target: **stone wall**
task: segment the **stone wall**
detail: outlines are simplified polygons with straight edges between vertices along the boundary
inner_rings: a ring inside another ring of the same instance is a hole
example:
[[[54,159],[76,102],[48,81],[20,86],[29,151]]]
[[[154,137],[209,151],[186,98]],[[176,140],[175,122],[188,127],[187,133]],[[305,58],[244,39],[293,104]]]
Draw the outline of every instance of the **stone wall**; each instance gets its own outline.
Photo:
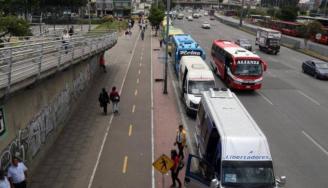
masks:
[[[99,70],[98,61],[100,55],[95,55],[85,61],[78,63],[39,82],[30,87],[19,91],[13,94],[2,102],[0,112],[1,123],[0,124],[0,162],[1,168],[7,168],[13,155],[17,156],[22,160],[26,162],[30,169],[36,166],[47,150],[54,142],[67,121],[79,100],[80,96],[86,91],[93,78]]]

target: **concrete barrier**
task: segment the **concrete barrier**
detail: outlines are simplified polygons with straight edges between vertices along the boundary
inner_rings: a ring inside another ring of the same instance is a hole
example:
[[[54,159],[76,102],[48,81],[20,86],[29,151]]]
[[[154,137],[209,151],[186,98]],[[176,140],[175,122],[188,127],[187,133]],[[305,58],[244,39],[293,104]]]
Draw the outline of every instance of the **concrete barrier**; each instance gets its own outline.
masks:
[[[314,45],[309,43],[308,45],[308,49],[312,51],[319,52],[320,52],[321,55],[328,57],[328,51],[325,47],[317,45]]]
[[[28,165],[29,169],[34,169],[43,157],[48,149],[54,142],[64,126],[80,99],[80,96],[84,94],[95,76],[98,72],[99,66],[98,62],[99,58],[99,53],[83,61],[55,74],[50,77],[43,79],[28,88],[14,93],[8,98],[3,100],[0,105],[0,164],[1,168],[7,168],[10,163],[11,157],[16,155]]]

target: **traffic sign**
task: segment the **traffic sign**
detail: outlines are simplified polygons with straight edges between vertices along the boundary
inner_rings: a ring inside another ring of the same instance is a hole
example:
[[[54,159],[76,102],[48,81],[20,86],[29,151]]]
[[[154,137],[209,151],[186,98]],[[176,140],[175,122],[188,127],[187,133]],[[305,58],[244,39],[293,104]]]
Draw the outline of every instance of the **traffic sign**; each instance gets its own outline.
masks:
[[[174,163],[169,157],[164,154],[160,156],[153,164],[154,168],[156,169],[163,174],[165,174],[173,167]]]

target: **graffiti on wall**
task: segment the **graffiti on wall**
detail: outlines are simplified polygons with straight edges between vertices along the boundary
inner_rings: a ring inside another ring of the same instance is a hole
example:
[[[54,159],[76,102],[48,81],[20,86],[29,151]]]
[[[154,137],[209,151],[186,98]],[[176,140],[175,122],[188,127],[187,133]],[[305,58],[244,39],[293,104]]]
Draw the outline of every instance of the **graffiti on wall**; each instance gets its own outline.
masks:
[[[17,136],[0,154],[0,168],[7,168],[10,164],[12,156],[16,156],[23,161],[29,160],[34,158],[41,149],[43,144],[47,143],[47,137],[60,125],[64,122],[71,110],[70,105],[79,97],[86,87],[90,79],[91,75],[90,68],[89,63],[84,72],[80,72],[76,79],[70,84],[66,83],[64,89],[46,106],[41,110],[25,128],[19,130]]]

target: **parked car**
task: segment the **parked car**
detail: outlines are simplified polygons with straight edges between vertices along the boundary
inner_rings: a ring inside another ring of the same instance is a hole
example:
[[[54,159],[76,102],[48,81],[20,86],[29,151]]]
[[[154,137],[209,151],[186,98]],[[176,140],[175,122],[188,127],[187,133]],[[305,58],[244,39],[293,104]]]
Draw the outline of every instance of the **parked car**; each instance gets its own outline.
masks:
[[[189,21],[193,21],[193,17],[192,16],[188,16],[187,20]]]
[[[204,22],[201,27],[205,29],[210,29],[211,26],[208,22]]]
[[[211,15],[210,20],[215,20],[215,18],[216,17],[212,16]]]
[[[246,39],[237,39],[235,42],[236,44],[243,48],[248,49],[246,50],[252,51],[252,44],[250,40]]]
[[[323,61],[315,60],[309,60],[302,63],[302,72],[306,73],[312,76],[313,76],[318,79],[328,79],[328,63]]]
[[[205,11],[204,16],[208,16],[208,12],[206,12]]]

